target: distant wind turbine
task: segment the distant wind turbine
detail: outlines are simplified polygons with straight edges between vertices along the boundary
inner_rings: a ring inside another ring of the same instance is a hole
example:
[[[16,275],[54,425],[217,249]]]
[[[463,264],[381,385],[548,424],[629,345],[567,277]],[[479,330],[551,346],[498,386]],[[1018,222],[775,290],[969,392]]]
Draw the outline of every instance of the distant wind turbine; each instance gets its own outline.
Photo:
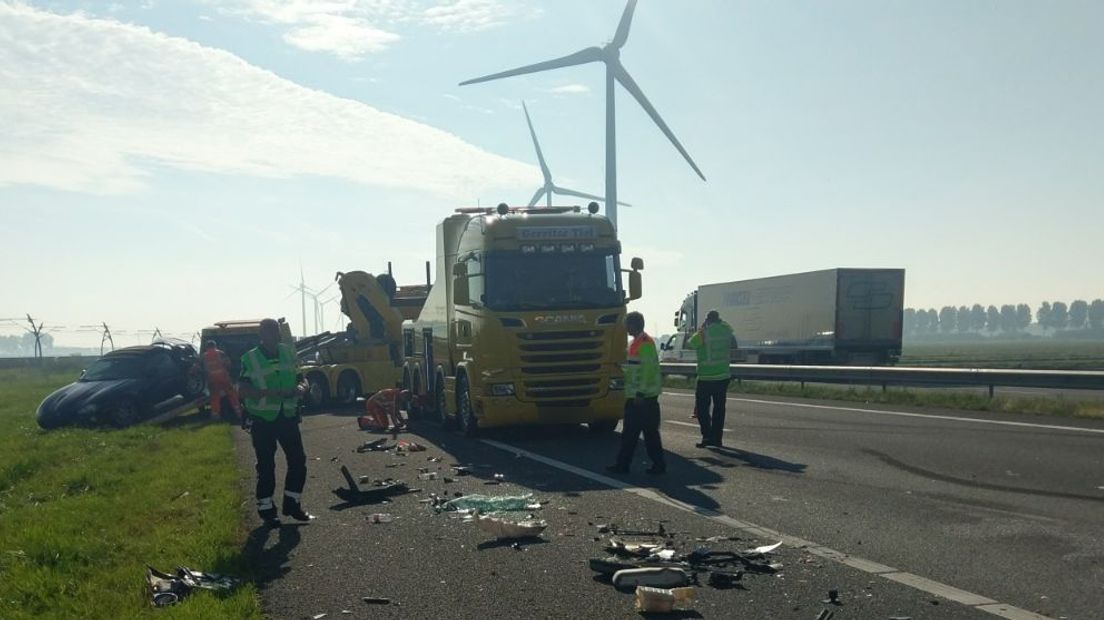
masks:
[[[522,104],[528,126],[544,181],[543,185],[538,189],[529,202],[529,206],[535,206],[542,196],[546,197],[546,206],[552,207],[552,194],[576,197],[591,200],[604,201],[604,198],[575,190],[559,187],[553,181],[550,170],[546,163],[529,114],[524,100]],[[625,206],[632,206],[628,203],[620,202],[619,204]]]
[[[551,60],[521,67],[461,82],[460,86],[549,70],[602,61],[606,67],[606,200],[606,212],[611,222],[616,226],[617,216],[615,92],[614,85],[619,82],[638,102],[703,181],[705,177],[696,164],[620,62],[620,50],[627,40],[637,0],[629,0],[627,4],[613,39],[602,47],[589,47],[572,54]]]
[[[302,327],[301,337],[305,337],[307,335],[306,328],[306,298],[310,290],[305,284],[305,279],[303,273],[302,265],[300,263],[300,281],[298,286],[291,285],[291,287],[295,292],[299,292],[301,297]],[[291,298],[291,295],[286,296]]]

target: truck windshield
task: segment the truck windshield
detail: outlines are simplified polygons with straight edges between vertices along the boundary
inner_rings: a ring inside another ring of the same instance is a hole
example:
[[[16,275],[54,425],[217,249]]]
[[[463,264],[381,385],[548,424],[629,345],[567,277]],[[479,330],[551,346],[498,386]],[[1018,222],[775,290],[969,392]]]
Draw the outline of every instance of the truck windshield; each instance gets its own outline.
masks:
[[[618,256],[612,251],[603,252],[599,250],[592,253],[523,254],[519,252],[500,252],[486,254],[482,268],[484,277],[482,301],[489,309],[504,311],[581,309],[618,306],[624,303]]]

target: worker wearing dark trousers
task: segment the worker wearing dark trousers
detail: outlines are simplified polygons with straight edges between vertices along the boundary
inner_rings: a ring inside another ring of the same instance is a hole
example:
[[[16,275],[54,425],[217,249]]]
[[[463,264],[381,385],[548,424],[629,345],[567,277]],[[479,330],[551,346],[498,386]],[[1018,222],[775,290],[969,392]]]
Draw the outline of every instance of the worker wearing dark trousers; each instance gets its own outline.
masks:
[[[300,521],[307,521],[314,518],[301,507],[301,496],[306,480],[306,457],[299,428],[298,400],[308,389],[296,372],[297,366],[295,352],[291,345],[281,343],[279,325],[274,319],[264,319],[260,325],[261,344],[241,357],[242,367],[239,390],[245,399],[246,416],[242,426],[250,430],[255,453],[257,474],[256,495],[258,513],[267,526],[279,525],[274,499],[275,485],[275,454],[278,445],[283,449],[287,463],[282,510],[284,515]]]
[[[628,333],[634,338],[629,346],[625,367],[625,381],[626,401],[621,436],[621,446],[616,462],[606,469],[611,472],[621,474],[628,473],[639,437],[643,433],[646,449],[652,466],[645,471],[650,474],[663,474],[666,470],[665,457],[659,430],[661,417],[658,400],[661,390],[661,378],[658,354],[654,340],[644,330],[644,318],[639,312],[631,312],[626,317],[625,323]]]
[[[695,447],[721,446],[726,413],[727,390],[731,380],[730,366],[734,339],[731,327],[721,319],[717,310],[710,310],[701,328],[687,342],[696,351],[697,365],[697,379],[695,393],[695,409],[699,423],[702,439]]]

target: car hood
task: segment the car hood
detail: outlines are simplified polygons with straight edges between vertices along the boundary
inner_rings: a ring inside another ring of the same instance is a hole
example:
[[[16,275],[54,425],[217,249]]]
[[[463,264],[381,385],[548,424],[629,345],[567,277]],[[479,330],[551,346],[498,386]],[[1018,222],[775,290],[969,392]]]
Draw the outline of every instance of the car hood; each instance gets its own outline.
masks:
[[[80,415],[81,409],[89,405],[95,405],[100,408],[109,406],[125,395],[133,394],[142,383],[142,379],[129,378],[103,381],[78,381],[62,387],[45,398],[37,410],[37,421],[42,428],[52,428],[86,419],[90,414]]]

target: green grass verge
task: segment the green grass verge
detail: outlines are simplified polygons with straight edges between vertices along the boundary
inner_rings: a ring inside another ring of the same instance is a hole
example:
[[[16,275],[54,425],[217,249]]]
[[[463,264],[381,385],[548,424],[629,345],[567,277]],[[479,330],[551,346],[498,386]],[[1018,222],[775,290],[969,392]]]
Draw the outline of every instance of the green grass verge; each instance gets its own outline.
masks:
[[[738,383],[734,381],[728,390],[732,393],[789,397],[952,409],[971,411],[981,411],[1104,419],[1104,402],[1070,399],[1060,395],[1051,397],[1007,397],[998,395],[991,399],[985,394],[946,390],[914,390],[892,387],[884,391],[880,388],[847,386],[843,387],[750,381],[745,381]],[[677,377],[666,377],[665,386],[677,389],[694,389],[694,380]]]
[[[146,563],[169,572],[179,566],[249,577],[242,553],[245,537],[239,474],[228,426],[186,418],[164,426],[145,425],[122,430],[73,429],[44,432],[35,425],[34,412],[41,399],[52,390],[72,380],[74,374],[28,369],[0,371],[0,618],[261,618],[256,588],[248,583],[231,594],[219,596],[204,591],[169,609],[152,609],[143,583]]]
[[[1021,341],[922,343],[905,341],[899,365],[906,366],[1010,368],[1020,369],[1085,370],[1104,370],[1104,342],[1094,341],[1057,341],[1048,339]]]

